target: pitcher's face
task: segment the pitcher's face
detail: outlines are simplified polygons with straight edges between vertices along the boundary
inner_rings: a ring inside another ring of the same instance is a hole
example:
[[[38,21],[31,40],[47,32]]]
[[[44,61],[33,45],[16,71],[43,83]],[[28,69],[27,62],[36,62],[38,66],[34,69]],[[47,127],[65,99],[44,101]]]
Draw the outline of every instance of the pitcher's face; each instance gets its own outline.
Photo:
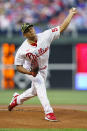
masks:
[[[35,37],[37,37],[34,27],[28,27],[30,28],[26,29],[24,33],[23,32],[24,37],[31,39],[35,39]]]

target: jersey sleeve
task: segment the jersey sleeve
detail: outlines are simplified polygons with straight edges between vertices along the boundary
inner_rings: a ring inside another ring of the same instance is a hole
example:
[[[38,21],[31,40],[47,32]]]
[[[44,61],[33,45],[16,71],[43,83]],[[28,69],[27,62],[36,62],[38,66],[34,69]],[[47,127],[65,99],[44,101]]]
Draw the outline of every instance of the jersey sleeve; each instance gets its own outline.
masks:
[[[52,40],[59,39],[60,35],[60,27],[59,26],[51,29],[50,28],[51,34],[51,38]]]
[[[22,53],[18,50],[15,57],[15,61],[14,64],[17,65],[23,65],[25,60],[24,59],[23,55],[20,54]]]
[[[53,40],[54,40],[59,38],[60,36],[60,27],[58,25],[57,27],[50,29],[46,31],[45,30],[45,34],[50,44]]]

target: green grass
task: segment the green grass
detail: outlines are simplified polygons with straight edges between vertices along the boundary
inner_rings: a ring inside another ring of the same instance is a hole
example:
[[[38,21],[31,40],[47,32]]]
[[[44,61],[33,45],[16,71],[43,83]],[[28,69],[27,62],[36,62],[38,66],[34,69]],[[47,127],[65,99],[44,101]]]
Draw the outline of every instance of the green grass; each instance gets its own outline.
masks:
[[[87,131],[87,129],[12,129],[8,128],[10,129],[0,129],[0,131]]]
[[[71,104],[82,105],[87,105],[87,91],[83,91],[67,90],[47,90],[48,97],[50,101],[51,104],[54,105],[59,105],[66,104],[64,105],[69,104],[67,105]],[[0,90],[0,105],[4,105],[9,103],[11,99],[14,92],[16,91],[21,94],[23,91],[24,90],[7,90],[3,91],[5,90]],[[35,104],[40,105],[40,103],[37,97],[35,97],[25,102],[24,104],[33,104],[31,105]]]
[[[82,91],[68,90],[61,91],[55,90],[57,91],[53,90],[55,91],[51,91],[48,93],[51,103],[54,104],[52,103],[57,104],[66,104],[64,105],[68,104],[72,104],[81,105],[79,104],[83,105],[87,105],[87,100],[86,102],[87,96],[87,91]]]

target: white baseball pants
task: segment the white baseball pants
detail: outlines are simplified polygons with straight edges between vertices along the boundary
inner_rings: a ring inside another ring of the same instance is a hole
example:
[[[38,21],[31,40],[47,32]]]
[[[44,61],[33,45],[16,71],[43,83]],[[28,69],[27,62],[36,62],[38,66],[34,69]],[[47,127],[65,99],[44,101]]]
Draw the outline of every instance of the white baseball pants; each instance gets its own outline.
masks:
[[[32,82],[31,88],[27,89],[27,90],[17,97],[17,104],[21,104],[28,99],[33,97],[37,95],[43,107],[45,114],[50,113],[54,112],[53,111],[52,107],[51,107],[47,96],[45,84],[46,75],[42,72],[43,73],[39,72],[36,77],[35,77],[28,75],[27,76]]]

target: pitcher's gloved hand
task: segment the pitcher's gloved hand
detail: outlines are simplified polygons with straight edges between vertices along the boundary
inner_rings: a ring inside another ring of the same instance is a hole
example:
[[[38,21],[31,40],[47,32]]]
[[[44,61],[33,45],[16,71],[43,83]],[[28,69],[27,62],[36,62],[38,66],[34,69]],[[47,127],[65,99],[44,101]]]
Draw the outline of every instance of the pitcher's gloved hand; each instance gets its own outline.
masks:
[[[38,74],[39,68],[39,66],[37,60],[32,60],[31,65],[30,71],[33,77],[34,75],[34,77]]]
[[[34,77],[38,74],[39,68],[39,67],[35,68],[31,68],[30,73],[31,71],[32,76],[34,76]]]

